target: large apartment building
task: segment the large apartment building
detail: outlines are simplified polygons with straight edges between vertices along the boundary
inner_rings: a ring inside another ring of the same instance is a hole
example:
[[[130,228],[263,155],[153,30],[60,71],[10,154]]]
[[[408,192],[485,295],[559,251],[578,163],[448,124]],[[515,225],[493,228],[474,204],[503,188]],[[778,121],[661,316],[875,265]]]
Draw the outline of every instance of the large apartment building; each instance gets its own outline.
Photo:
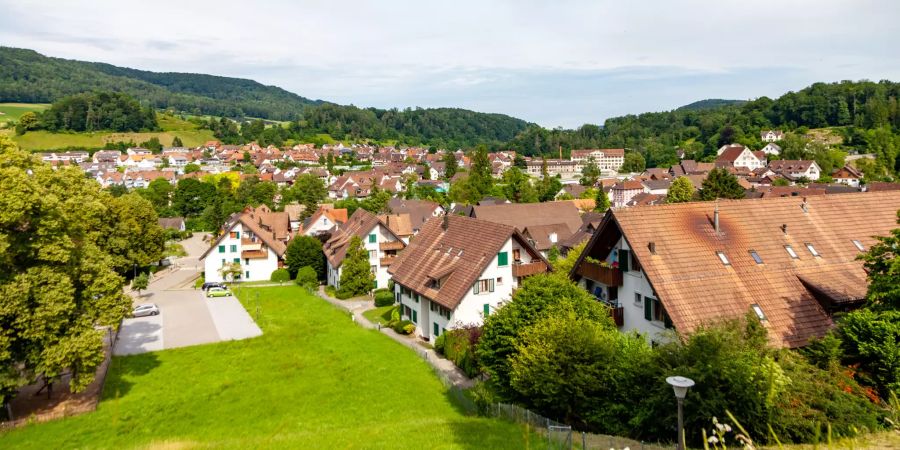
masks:
[[[267,206],[263,205],[256,208],[248,207],[241,212],[233,215],[226,223],[217,239],[213,241],[212,245],[200,258],[204,265],[204,274],[206,282],[225,281],[260,281],[269,280],[273,271],[283,266],[283,259],[287,244],[291,237],[288,213],[271,211]],[[223,275],[223,267],[237,263],[241,269],[239,275]]]
[[[323,247],[326,258],[327,268],[327,283],[339,290],[343,263],[352,238],[358,235],[369,255],[369,262],[371,270],[375,277],[374,289],[387,287],[390,278],[387,269],[396,260],[398,252],[404,249],[407,244],[377,216],[359,207],[344,225],[340,225]]]

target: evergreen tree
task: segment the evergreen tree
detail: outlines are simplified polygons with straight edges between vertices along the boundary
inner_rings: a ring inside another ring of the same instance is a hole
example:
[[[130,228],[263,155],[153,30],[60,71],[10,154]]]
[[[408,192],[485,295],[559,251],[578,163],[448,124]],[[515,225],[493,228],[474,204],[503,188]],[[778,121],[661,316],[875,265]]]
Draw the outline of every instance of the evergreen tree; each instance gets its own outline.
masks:
[[[479,145],[475,150],[472,160],[472,164],[470,174],[468,178],[468,184],[475,197],[473,203],[490,194],[493,187],[492,167],[487,154],[487,148],[483,145]]]
[[[667,203],[675,203],[688,202],[693,199],[694,191],[694,186],[688,178],[683,176],[679,176],[674,180],[669,188],[666,199]]]
[[[582,186],[592,187],[596,184],[601,174],[600,170],[592,156],[582,170],[582,175],[579,182]],[[546,161],[543,162],[546,164]]]
[[[595,202],[596,203],[594,211],[599,212],[603,212],[607,211],[610,207],[610,201],[602,186],[601,186],[597,188],[597,192]]]
[[[361,238],[354,235],[350,242],[344,259],[341,265],[340,287],[337,292],[340,297],[347,298],[362,295],[367,293],[373,289],[375,278],[370,269],[368,253],[364,247]]]
[[[867,296],[868,303],[876,309],[885,310],[900,310],[900,249],[900,228],[893,229],[889,236],[877,237],[878,243],[874,245],[860,257],[864,262],[869,282]],[[897,216],[900,218],[900,211]]]
[[[285,264],[292,278],[294,278],[302,267],[310,267],[315,271],[317,278],[324,281],[326,267],[324,254],[322,250],[322,242],[314,237],[301,235],[293,238],[288,245],[285,254]]]
[[[172,143],[172,147],[183,147],[183,143],[179,136],[175,136],[173,139]]]
[[[740,185],[736,177],[723,168],[715,168],[709,172],[707,178],[703,181],[700,193],[700,199],[706,201],[718,199],[741,199],[745,197],[745,190]]]
[[[445,165],[445,173],[444,178],[449,181],[458,171],[458,162],[453,151],[446,150],[442,158]]]

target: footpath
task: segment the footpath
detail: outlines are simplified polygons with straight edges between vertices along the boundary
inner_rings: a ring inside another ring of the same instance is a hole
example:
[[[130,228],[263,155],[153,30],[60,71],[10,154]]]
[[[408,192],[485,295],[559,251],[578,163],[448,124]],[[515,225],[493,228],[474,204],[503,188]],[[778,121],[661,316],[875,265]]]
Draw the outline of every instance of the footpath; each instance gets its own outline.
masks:
[[[433,368],[444,381],[457,388],[466,389],[473,387],[475,383],[450,361],[437,354],[433,349],[425,347],[416,342],[417,337],[401,335],[386,327],[382,327],[373,323],[363,316],[363,312],[374,308],[373,300],[367,297],[344,300],[337,299],[328,295],[321,285],[318,291],[318,296],[335,306],[349,312],[351,320],[365,328],[377,330],[394,340],[414,351],[433,367]]]

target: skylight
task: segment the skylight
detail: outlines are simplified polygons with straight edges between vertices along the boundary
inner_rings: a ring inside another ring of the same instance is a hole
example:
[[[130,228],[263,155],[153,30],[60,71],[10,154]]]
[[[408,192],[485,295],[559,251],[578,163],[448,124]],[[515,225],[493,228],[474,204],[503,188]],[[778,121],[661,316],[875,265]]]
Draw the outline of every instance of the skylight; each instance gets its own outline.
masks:
[[[721,252],[716,252],[718,257],[724,265],[730,265],[730,263],[727,257],[724,253],[724,252],[719,251]]]
[[[852,240],[853,244],[861,251],[865,251],[865,248],[862,243],[858,240]]]
[[[820,255],[815,248],[812,243],[806,243],[805,245],[812,255],[816,257],[819,257]]]
[[[758,317],[760,321],[766,321],[767,319],[764,313],[761,308],[758,304],[751,304],[751,308],[757,316]]]
[[[800,258],[799,257],[795,251],[794,251],[790,245],[786,245],[785,248],[791,258],[796,259]]]
[[[757,264],[762,264],[763,262],[761,258],[755,250],[751,250],[749,251],[751,256]]]

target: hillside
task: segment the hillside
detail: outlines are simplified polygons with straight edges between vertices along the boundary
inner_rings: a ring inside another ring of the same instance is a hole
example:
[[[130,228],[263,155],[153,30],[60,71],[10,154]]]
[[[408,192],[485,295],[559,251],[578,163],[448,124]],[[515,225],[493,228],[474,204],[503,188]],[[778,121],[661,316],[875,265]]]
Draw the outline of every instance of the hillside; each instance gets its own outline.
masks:
[[[721,108],[727,106],[739,106],[747,102],[743,100],[713,99],[703,99],[705,100],[696,101],[680,107],[675,110],[680,111],[697,111]]]
[[[304,108],[323,102],[310,100],[277,87],[263,85],[251,80],[199,74],[177,73],[158,73],[114,66],[109,64],[69,60],[44,56],[32,50],[0,47],[0,102],[47,103],[72,94],[95,90],[122,91],[159,109],[171,108],[189,113],[233,117],[258,117],[276,120],[298,119]]]

